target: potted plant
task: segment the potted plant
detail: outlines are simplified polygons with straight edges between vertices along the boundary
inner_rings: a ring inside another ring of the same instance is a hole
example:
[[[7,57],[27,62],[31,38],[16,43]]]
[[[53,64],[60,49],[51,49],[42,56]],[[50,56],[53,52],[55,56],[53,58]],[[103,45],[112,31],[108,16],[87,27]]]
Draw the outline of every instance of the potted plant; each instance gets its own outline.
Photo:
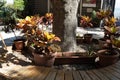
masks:
[[[118,46],[116,45],[120,44],[117,39],[117,37],[119,37],[118,29],[119,29],[116,25],[116,23],[115,25],[116,19],[115,18],[110,16],[110,12],[108,9],[107,11],[103,11],[104,13],[105,14],[101,16],[104,16],[103,20],[104,24],[104,31],[105,35],[104,39],[105,43],[103,45],[102,50],[101,48],[98,52],[99,60],[99,62],[101,66],[106,66],[110,65],[114,63],[118,60],[119,56],[119,51],[118,53],[117,48]],[[116,42],[117,40],[117,44]]]
[[[89,28],[93,27],[92,20],[93,19],[88,16],[81,16],[80,25],[81,27],[85,28]],[[92,34],[87,33],[85,34],[84,35],[84,42],[87,43],[91,43],[92,39]]]
[[[87,64],[94,63],[95,63],[95,60],[97,56],[96,53],[97,55],[95,47],[92,45],[88,45],[85,53],[84,51],[82,54],[76,53],[72,56],[80,56],[81,60],[82,58],[83,63],[89,63]]]
[[[57,56],[55,57],[57,57],[55,61],[55,65],[64,64],[94,64],[95,62],[96,56],[97,58],[96,53],[96,48],[95,50],[94,46],[90,46],[92,45],[88,46],[85,52],[59,52]]]
[[[61,49],[60,48],[59,46],[54,44],[53,41],[59,41],[61,40],[53,35],[52,34],[52,33],[49,34],[48,32],[47,34],[44,32],[38,35],[45,35],[43,36],[38,37],[39,39],[40,40],[36,40],[32,41],[35,42],[31,45],[35,48],[33,54],[34,58],[34,62],[39,65],[50,66],[52,66],[54,64],[55,56],[55,52],[59,52],[57,51]],[[58,50],[55,50],[55,48],[58,48]]]
[[[88,28],[93,27],[93,24],[91,22],[92,20],[93,19],[88,16],[81,16],[80,22],[80,26],[84,28],[86,28],[90,27]]]
[[[56,36],[55,35],[55,34],[48,32],[38,28],[39,20],[41,23],[41,17],[40,17],[37,15],[33,16],[28,16],[24,19],[19,20],[18,27],[19,28],[23,29],[23,31],[27,40],[27,46],[31,48],[30,49],[32,50],[33,57],[33,61],[34,61],[36,65],[47,66],[52,66],[54,62],[55,58],[55,52],[60,51],[60,47],[56,44],[53,43],[56,41],[60,41],[60,38]],[[43,20],[43,17],[42,18]]]

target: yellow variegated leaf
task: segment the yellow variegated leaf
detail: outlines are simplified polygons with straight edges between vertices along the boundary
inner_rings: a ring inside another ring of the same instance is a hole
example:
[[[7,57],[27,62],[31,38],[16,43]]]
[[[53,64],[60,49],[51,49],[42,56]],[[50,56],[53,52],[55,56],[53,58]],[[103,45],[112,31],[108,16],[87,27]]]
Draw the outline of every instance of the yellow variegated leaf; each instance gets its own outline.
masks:
[[[54,34],[50,33],[49,36],[50,34],[51,38],[54,38],[56,36]]]
[[[31,20],[30,16],[28,16],[24,19],[27,21],[31,21]]]
[[[49,40],[55,37],[55,35],[53,34],[49,34],[48,32],[44,32],[44,34],[47,39],[48,40]]]

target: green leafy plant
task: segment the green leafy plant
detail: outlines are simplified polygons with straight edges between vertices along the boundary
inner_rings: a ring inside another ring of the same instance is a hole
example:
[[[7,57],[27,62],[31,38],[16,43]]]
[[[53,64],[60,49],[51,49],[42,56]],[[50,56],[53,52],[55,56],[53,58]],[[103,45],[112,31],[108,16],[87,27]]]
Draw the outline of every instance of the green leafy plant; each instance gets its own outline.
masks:
[[[92,22],[91,24],[92,18],[88,16],[81,16],[80,25],[80,26],[85,28],[86,27],[93,27],[93,26]]]
[[[87,55],[90,56],[94,56],[96,54],[95,49],[92,45],[91,45],[87,47]]]
[[[24,1],[22,0],[14,0],[14,4],[13,5],[11,4],[6,4],[6,0],[5,2],[4,0],[0,2],[0,19],[4,26],[3,30],[6,32],[9,32],[11,29],[13,32],[13,28],[14,29],[16,24],[16,20],[21,16],[20,14],[23,9],[24,11]]]
[[[119,34],[119,28],[120,27],[116,26],[116,18],[113,16],[111,16],[111,12],[108,8],[108,10],[100,10],[100,12],[97,12],[97,14],[99,17],[100,18],[103,20],[104,36],[104,39],[102,39],[106,42],[103,46],[102,49],[103,49],[105,54],[109,55],[113,55],[117,53],[114,52],[114,49],[120,47],[119,44],[120,46],[120,41],[118,40]]]
[[[13,8],[17,10],[23,11],[25,6],[24,4],[24,0],[14,0]]]

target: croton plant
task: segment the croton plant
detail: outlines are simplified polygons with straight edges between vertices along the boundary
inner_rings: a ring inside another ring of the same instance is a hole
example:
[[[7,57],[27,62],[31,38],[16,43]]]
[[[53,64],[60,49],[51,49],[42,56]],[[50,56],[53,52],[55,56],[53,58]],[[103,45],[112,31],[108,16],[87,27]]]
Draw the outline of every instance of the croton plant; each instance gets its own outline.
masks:
[[[46,55],[50,54],[54,52],[59,51],[61,50],[59,46],[56,44],[53,43],[56,41],[61,41],[59,37],[58,38],[55,34],[48,32],[47,32],[38,28],[38,25],[45,23],[43,22],[47,23],[47,21],[50,21],[51,23],[52,17],[54,15],[50,14],[47,13],[46,15],[41,17],[37,15],[33,16],[28,16],[24,19],[20,19],[18,22],[17,27],[18,28],[22,29],[24,34],[25,34],[25,36],[28,42],[28,46],[33,46],[35,49],[35,53]]]

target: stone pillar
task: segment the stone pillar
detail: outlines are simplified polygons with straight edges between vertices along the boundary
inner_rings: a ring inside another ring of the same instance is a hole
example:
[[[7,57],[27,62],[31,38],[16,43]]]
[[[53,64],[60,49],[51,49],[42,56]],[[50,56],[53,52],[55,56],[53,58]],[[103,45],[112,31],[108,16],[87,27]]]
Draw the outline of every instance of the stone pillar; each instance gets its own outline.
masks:
[[[63,51],[76,51],[76,27],[78,26],[77,23],[78,23],[77,21],[77,17],[78,5],[80,0],[51,0],[53,7],[54,20],[53,25],[53,33],[54,33],[61,38],[62,42],[61,41],[61,46]]]

